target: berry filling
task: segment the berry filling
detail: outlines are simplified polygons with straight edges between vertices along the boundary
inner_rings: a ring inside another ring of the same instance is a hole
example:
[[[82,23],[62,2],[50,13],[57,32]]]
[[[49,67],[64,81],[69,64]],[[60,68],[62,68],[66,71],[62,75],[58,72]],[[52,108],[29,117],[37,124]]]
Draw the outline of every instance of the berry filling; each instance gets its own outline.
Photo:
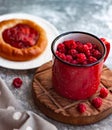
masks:
[[[38,32],[29,26],[25,24],[18,24],[13,27],[7,29],[3,31],[3,35],[2,33],[4,41],[14,47],[22,49],[20,48],[27,48],[35,45],[37,40],[38,40],[39,35]]]
[[[22,81],[20,78],[14,78],[12,83],[15,88],[20,88],[23,82]]]
[[[77,64],[84,65],[93,63],[99,60],[102,56],[102,54],[99,49],[97,45],[94,44],[89,42],[85,43],[83,43],[79,41],[72,40],[68,40],[66,41],[65,41],[61,43],[59,43],[57,47],[56,54],[58,57],[64,61],[74,64]]]

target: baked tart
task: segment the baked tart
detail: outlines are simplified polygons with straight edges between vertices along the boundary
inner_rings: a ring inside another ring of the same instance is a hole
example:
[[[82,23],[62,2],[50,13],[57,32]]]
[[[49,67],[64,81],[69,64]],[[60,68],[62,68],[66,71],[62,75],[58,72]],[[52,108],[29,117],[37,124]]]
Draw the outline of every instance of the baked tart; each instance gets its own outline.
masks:
[[[16,61],[25,61],[33,59],[37,57],[44,52],[45,49],[47,45],[47,38],[45,30],[40,26],[34,22],[29,20],[23,19],[8,19],[10,20],[5,20],[0,22],[0,56],[9,60]]]

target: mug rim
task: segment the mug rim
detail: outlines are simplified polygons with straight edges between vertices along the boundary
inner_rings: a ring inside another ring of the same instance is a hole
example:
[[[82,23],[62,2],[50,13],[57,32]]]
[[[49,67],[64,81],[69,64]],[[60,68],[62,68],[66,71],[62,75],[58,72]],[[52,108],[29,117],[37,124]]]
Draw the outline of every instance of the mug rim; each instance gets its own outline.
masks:
[[[51,45],[51,50],[53,54],[57,59],[63,63],[71,66],[80,67],[89,67],[97,64],[101,62],[104,58],[106,54],[106,47],[104,43],[95,35],[87,32],[79,31],[68,31],[70,32],[66,32],[59,35],[54,39]],[[93,63],[83,65],[81,64],[73,64],[65,61],[60,58],[55,54],[54,49],[53,50],[56,41],[62,37],[69,34],[72,34],[75,33],[73,34],[78,33],[85,34],[91,36],[95,38],[100,42],[104,49],[104,53],[103,53],[101,58],[95,62]]]

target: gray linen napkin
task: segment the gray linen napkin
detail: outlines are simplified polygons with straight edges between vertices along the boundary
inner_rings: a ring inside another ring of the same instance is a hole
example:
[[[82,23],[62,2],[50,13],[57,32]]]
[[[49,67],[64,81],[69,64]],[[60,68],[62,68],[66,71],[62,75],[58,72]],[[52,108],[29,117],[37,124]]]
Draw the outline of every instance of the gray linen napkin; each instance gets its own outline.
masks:
[[[18,103],[14,97],[11,92],[8,88],[4,81],[0,78],[0,130],[57,130],[56,127],[47,121],[43,119],[36,114],[30,111],[23,111],[21,106]]]

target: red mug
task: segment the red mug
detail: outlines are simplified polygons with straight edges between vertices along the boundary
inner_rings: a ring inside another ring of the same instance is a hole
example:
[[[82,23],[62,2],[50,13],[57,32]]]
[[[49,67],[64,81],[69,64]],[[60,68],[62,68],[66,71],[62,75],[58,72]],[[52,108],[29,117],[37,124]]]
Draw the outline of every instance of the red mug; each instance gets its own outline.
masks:
[[[109,53],[110,49],[110,44],[105,44],[104,42],[94,35],[89,33],[83,32],[66,32],[68,33],[64,33],[55,38],[53,42],[52,43],[51,49],[53,54],[53,58],[52,75],[52,84],[57,93],[63,97],[75,100],[81,100],[86,99],[92,96],[97,90],[100,83],[100,79],[104,61],[105,61]],[[63,42],[67,40],[72,40],[70,39],[74,39],[83,43],[90,42],[97,45],[99,49],[102,54],[102,56],[99,60],[95,62],[90,64],[82,65],[72,64],[64,61],[57,56],[55,52],[56,52],[58,44]]]

